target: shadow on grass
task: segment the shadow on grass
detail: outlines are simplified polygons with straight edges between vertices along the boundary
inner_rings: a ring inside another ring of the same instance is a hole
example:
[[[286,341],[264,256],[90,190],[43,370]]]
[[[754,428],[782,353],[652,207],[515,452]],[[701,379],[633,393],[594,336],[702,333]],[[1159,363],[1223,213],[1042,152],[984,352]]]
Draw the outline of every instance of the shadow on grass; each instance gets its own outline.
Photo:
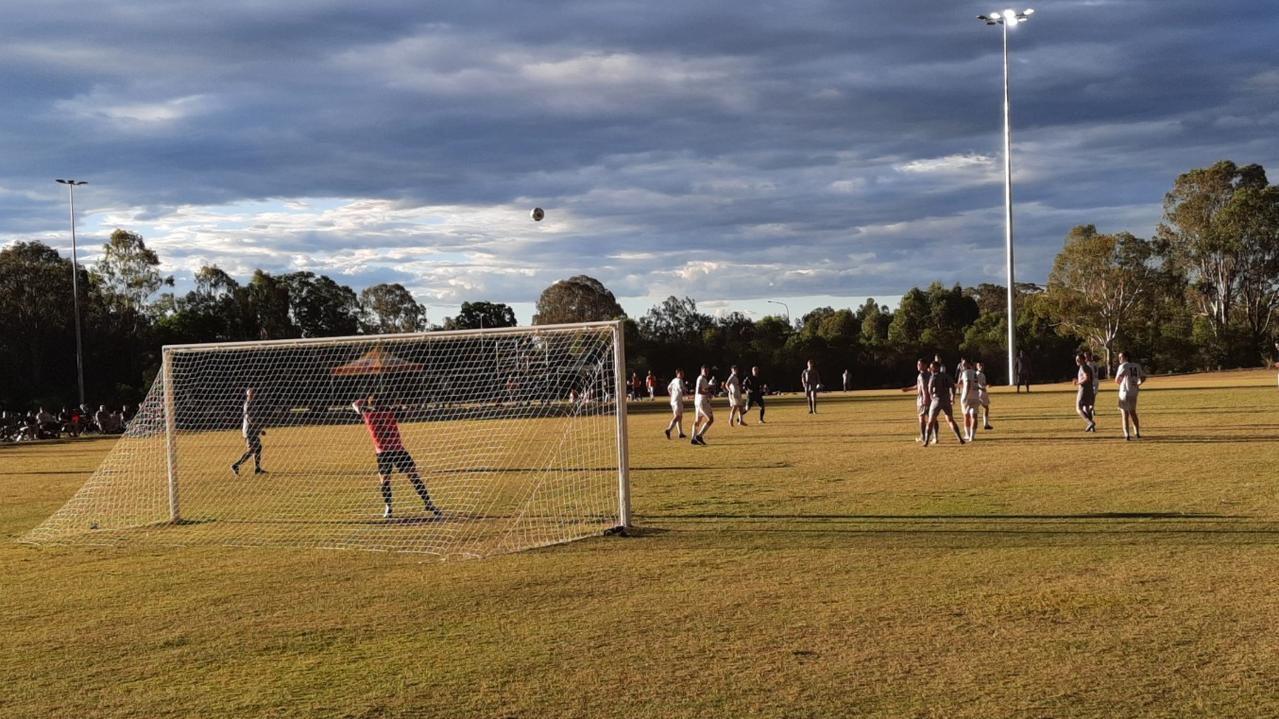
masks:
[[[913,546],[940,549],[1003,548],[1100,545],[1131,546],[1147,541],[1171,540],[1181,544],[1273,544],[1279,541],[1279,519],[1240,515],[1161,512],[1107,512],[1101,513],[1022,515],[934,515],[852,515],[732,514],[724,513],[643,515],[642,521],[665,522],[674,534],[701,546],[757,548],[780,541],[764,537],[792,536],[781,546],[793,548],[816,542],[822,546],[854,546],[846,543],[860,538],[885,542],[885,548]]]
[[[928,521],[957,520],[962,522],[979,521],[1049,521],[1056,522],[1074,520],[1102,521],[1107,520],[1254,520],[1259,519],[1250,515],[1233,515],[1209,513],[1149,512],[1102,512],[1096,513],[1062,514],[894,514],[762,514],[694,513],[672,514],[645,514],[644,519],[665,520],[793,521],[838,522],[907,521]]]

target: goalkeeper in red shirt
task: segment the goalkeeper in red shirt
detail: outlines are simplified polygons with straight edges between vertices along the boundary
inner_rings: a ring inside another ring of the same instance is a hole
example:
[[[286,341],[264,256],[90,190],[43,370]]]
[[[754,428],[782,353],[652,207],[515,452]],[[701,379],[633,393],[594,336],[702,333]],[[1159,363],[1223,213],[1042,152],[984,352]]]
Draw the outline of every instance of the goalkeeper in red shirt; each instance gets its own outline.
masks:
[[[434,504],[417,470],[414,460],[403,445],[394,411],[376,406],[375,397],[370,396],[367,400],[356,400],[351,406],[361,417],[370,434],[376,454],[381,491],[385,504],[384,519],[393,517],[391,477],[395,468],[407,475],[424,504],[425,510],[440,518],[442,514]]]

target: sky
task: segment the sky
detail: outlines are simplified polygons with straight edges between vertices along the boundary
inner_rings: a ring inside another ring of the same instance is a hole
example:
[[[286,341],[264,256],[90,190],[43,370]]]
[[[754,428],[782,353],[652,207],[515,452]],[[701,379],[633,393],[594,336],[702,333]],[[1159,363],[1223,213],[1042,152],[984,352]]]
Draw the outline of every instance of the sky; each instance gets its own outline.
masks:
[[[275,0],[67,2],[9,3],[0,49],[0,245],[37,239],[70,254],[66,189],[53,178],[86,179],[76,193],[80,253],[91,264],[116,226],[141,233],[182,291],[202,265],[216,264],[244,282],[254,269],[325,273],[357,290],[381,282],[401,282],[438,322],[468,299],[509,303],[525,323],[541,290],[559,279],[586,273],[603,281],[633,317],[670,295],[689,296],[711,313],[785,314],[797,317],[817,305],[856,306],[870,296],[890,305],[910,286],[1004,282],[1001,31],[975,19],[996,6],[965,0],[735,2],[731,0],[474,2]],[[1010,29],[1017,280],[1043,283],[1070,227],[1083,224],[1150,237],[1160,219],[1162,198],[1178,174],[1225,158],[1279,172],[1279,9],[1270,2],[1179,0],[1045,0],[1029,23]],[[528,217],[535,205],[548,213],[540,224]]]

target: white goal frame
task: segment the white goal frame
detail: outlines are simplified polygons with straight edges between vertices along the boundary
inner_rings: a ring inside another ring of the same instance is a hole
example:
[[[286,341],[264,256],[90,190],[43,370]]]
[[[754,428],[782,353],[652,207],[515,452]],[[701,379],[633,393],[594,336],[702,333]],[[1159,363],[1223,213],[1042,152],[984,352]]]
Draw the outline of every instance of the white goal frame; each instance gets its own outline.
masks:
[[[475,338],[536,337],[551,334],[570,337],[576,332],[612,343],[612,387],[601,386],[605,396],[592,396],[589,401],[601,411],[596,416],[614,414],[613,430],[616,443],[616,519],[601,525],[606,533],[625,533],[632,525],[632,517],[627,424],[627,376],[624,320],[486,329],[254,341],[169,345],[163,347],[158,381],[162,384],[160,396],[155,398],[163,413],[162,421],[153,424],[150,436],[156,439],[162,465],[155,467],[166,474],[161,476],[152,475],[167,491],[167,519],[156,517],[151,526],[180,525],[202,521],[184,516],[182,501],[183,457],[179,450],[179,435],[185,436],[178,413],[180,389],[175,386],[176,375],[184,370],[180,357],[231,351],[276,350],[291,348],[319,348],[347,345],[378,346],[406,342],[447,343],[451,340]],[[66,534],[66,522],[54,523],[67,510],[65,506],[53,518],[30,533],[25,541],[40,542],[78,541]],[[610,348],[600,347],[600,357],[608,357]],[[88,529],[95,533],[98,528],[95,521]],[[170,539],[185,543],[175,534]],[[152,495],[162,504],[163,496]]]

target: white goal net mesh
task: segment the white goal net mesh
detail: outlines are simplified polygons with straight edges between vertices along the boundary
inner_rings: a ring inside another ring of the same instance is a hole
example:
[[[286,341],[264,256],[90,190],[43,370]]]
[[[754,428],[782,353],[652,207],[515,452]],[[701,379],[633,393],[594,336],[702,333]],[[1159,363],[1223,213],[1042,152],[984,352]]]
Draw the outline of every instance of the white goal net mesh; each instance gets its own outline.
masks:
[[[623,523],[619,489],[619,429],[625,431],[624,397],[619,397],[615,362],[620,323],[596,323],[573,326],[166,348],[167,363],[126,432],[82,489],[49,519],[22,538],[29,543],[113,543],[121,541],[271,545],[421,552],[445,558],[479,557],[558,543],[598,534]]]

